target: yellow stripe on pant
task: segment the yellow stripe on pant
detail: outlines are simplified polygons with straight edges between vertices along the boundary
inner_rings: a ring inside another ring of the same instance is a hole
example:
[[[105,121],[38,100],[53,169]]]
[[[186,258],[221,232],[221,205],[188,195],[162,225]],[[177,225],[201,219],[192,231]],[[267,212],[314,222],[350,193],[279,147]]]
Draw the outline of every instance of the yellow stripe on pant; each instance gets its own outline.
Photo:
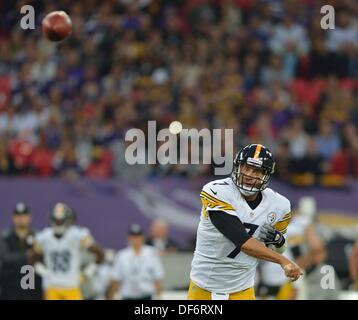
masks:
[[[45,299],[48,300],[83,300],[81,292],[79,288],[58,288],[50,287],[46,289]]]
[[[211,292],[208,291],[201,288],[194,283],[190,280],[190,283],[188,293],[188,300],[211,300]],[[255,300],[255,297],[254,288],[252,287],[245,290],[239,292],[231,293],[229,295],[229,300]]]

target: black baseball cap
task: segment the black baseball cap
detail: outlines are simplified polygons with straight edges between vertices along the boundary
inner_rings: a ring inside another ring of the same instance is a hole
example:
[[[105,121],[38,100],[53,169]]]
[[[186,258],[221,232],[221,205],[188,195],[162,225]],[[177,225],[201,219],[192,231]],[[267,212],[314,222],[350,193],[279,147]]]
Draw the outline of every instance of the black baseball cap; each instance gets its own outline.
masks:
[[[14,215],[17,215],[30,214],[30,211],[27,205],[23,202],[18,202],[20,203],[17,203],[13,212]]]
[[[130,226],[128,233],[128,235],[132,235],[137,236],[142,235],[144,234],[143,230],[141,226],[137,224],[134,224]]]

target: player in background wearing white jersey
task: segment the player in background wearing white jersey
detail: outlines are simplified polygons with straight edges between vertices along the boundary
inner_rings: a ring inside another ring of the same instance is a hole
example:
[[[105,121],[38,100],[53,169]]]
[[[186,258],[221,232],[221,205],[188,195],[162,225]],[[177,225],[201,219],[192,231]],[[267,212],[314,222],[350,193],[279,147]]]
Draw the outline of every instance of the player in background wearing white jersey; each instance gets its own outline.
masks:
[[[164,277],[164,272],[160,256],[160,252],[154,247],[145,244],[144,231],[140,225],[134,224],[130,228],[128,234],[128,246],[118,252],[113,263],[112,278],[106,294],[107,299],[111,300],[119,298],[125,300],[145,300],[160,299],[162,288],[161,282]]]
[[[80,267],[80,287],[83,300],[91,300],[95,299],[96,295],[97,295],[95,285],[95,275],[98,270],[98,265],[96,261],[96,256],[91,252],[85,248],[81,250]],[[74,228],[83,229],[87,229],[77,223],[77,214],[73,208],[70,208],[70,223]],[[105,251],[103,255],[106,255]]]
[[[202,209],[197,234],[196,248],[194,254],[190,276],[190,284],[188,294],[188,300],[208,300],[212,299],[229,300],[242,300],[255,299],[254,282],[258,258],[279,264],[287,277],[294,281],[302,275],[302,271],[296,264],[280,254],[285,249],[285,239],[283,235],[291,218],[290,201],[267,187],[270,177],[274,171],[275,164],[271,152],[265,147],[260,144],[250,144],[242,149],[236,156],[231,177],[224,179],[213,181],[205,185],[201,193]]]
[[[299,199],[297,209],[293,214],[292,219],[287,229],[285,236],[288,247],[284,254],[288,258],[293,260],[304,270],[313,265],[315,260],[324,258],[324,249],[322,244],[314,233],[313,226],[314,215],[316,214],[316,203],[313,197],[306,196]],[[265,261],[260,261],[259,268],[260,279],[259,294],[264,299],[290,300],[299,299],[307,299],[305,291],[304,281],[303,277],[298,281],[293,284],[283,275],[279,265]]]
[[[33,251],[29,253],[30,260],[34,263],[38,261],[43,261],[46,269],[46,289],[45,298],[48,300],[82,300],[82,296],[80,288],[81,256],[81,251],[85,249],[91,252],[95,255],[99,263],[103,258],[103,252],[101,248],[95,244],[94,240],[88,229],[83,227],[72,226],[71,217],[71,209],[65,204],[61,203],[57,203],[52,210],[50,218],[50,227],[46,228],[36,235],[34,247]]]

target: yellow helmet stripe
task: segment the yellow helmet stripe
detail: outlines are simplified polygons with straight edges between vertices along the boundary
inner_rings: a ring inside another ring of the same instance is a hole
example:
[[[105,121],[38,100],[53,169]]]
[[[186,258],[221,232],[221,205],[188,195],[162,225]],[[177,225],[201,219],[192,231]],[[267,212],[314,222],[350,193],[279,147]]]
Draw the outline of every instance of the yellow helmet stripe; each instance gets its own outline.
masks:
[[[255,151],[254,158],[254,159],[258,159],[260,153],[262,148],[262,145],[260,144],[258,144]]]

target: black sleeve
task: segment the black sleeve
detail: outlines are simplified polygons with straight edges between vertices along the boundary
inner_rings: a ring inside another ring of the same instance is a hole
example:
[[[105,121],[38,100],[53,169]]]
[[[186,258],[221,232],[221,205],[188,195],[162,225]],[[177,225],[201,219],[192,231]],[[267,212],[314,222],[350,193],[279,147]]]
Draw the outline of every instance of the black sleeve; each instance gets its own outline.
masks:
[[[222,234],[236,245],[239,249],[247,240],[251,238],[251,237],[247,232],[244,226],[239,218],[235,216],[226,213],[222,211],[212,211],[210,210],[208,211],[210,219],[213,224]]]

